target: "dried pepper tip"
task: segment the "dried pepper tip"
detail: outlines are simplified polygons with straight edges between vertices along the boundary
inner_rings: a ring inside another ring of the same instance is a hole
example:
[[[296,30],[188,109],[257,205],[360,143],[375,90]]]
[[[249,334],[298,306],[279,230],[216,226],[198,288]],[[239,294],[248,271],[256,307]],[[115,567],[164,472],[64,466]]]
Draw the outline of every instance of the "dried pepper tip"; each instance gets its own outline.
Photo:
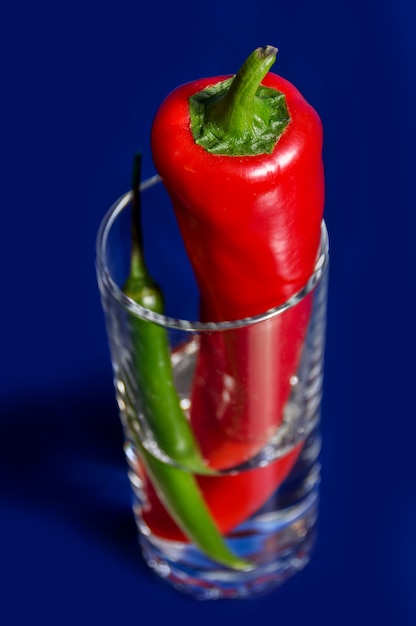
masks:
[[[256,49],[245,61],[235,76],[208,87],[192,96],[189,103],[190,107],[191,129],[195,142],[212,154],[232,156],[245,156],[271,153],[290,120],[284,94],[260,84],[275,61],[278,49],[269,45]]]
[[[267,46],[260,47],[255,50],[255,54],[256,53],[264,58],[266,58],[272,56],[276,57],[278,50],[276,47],[269,45],[265,45]]]

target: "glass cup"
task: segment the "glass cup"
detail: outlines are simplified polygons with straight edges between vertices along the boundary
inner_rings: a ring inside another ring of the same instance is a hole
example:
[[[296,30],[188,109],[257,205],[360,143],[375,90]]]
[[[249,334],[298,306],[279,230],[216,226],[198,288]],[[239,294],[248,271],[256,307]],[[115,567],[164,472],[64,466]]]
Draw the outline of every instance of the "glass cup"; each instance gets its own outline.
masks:
[[[327,289],[328,237],[322,222],[320,249],[314,271],[304,288],[284,304],[255,317],[219,323],[188,321],[198,318],[198,292],[163,185],[157,176],[141,184],[145,241],[153,245],[144,248],[150,272],[165,293],[166,315],[158,314],[133,302],[121,291],[129,270],[130,251],[131,193],[127,193],[112,206],[102,222],[97,239],[97,275],[108,332],[117,402],[125,436],[125,450],[133,496],[133,506],[142,552],[150,568],[176,588],[198,599],[254,597],[274,589],[308,563],[313,549],[317,524],[320,474],[319,456],[320,446],[319,426],[322,389]]]

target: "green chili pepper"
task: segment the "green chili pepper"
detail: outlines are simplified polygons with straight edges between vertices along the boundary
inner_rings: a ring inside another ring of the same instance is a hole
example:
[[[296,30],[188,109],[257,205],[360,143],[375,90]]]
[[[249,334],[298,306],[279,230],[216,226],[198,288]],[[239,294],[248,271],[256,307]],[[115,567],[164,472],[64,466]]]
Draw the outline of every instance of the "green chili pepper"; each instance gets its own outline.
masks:
[[[134,365],[137,375],[137,382],[142,402],[142,409],[155,442],[167,456],[191,471],[206,474],[212,472],[204,462],[188,422],[180,406],[180,401],[175,388],[168,344],[165,329],[149,321],[135,318],[130,321],[134,355]],[[125,294],[137,303],[155,312],[162,313],[162,297],[158,286],[144,279],[129,278],[124,289]]]
[[[130,322],[133,344],[134,361],[143,411],[155,441],[164,453],[181,467],[165,463],[154,457],[143,445],[136,435],[135,428],[130,428],[149,477],[169,513],[187,537],[211,559],[234,569],[241,570],[252,570],[252,565],[236,556],[227,546],[213,519],[192,473],[209,474],[214,473],[204,462],[188,421],[180,406],[180,401],[175,388],[168,342],[165,329],[152,322],[133,317]],[[133,175],[132,226],[132,246],[130,274],[123,289],[124,293],[138,304],[158,313],[163,313],[163,298],[160,290],[149,274],[144,261],[142,235],[140,220],[140,156],[137,155],[134,162]]]
[[[142,403],[142,409],[155,441],[166,455],[190,471],[206,474],[213,472],[205,464],[189,423],[180,405],[180,401],[174,383],[169,346],[165,329],[155,323],[132,316],[130,323],[132,334],[134,366],[137,374],[137,382]],[[124,293],[135,302],[146,308],[158,313],[163,314],[163,296],[159,287],[148,273],[143,254],[139,184],[140,180],[140,155],[136,155],[133,168],[132,221],[132,246],[130,274],[123,288]]]
[[[203,552],[213,560],[235,570],[246,571],[252,570],[254,566],[250,563],[238,557],[229,549],[216,525],[197,484],[195,476],[176,467],[167,465],[157,459],[141,446],[141,456],[149,476],[158,493],[159,497],[174,520],[188,538]]]

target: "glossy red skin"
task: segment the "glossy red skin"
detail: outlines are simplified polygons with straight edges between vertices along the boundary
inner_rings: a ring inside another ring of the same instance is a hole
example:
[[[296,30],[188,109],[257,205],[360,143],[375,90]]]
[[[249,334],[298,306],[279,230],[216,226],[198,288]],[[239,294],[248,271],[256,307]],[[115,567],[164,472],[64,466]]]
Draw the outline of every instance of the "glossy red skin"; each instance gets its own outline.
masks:
[[[209,465],[216,469],[226,469],[248,461],[265,446],[283,420],[283,412],[291,391],[290,379],[297,372],[309,320],[312,301],[308,295],[294,308],[277,317],[247,328],[229,331],[224,334],[202,336],[193,384],[191,400],[191,423],[202,452]]]
[[[324,178],[322,158],[322,127],[318,115],[293,85],[279,76],[269,73],[262,83],[284,93],[291,120],[271,154],[243,157],[212,155],[196,144],[190,131],[189,97],[204,88],[228,77],[203,79],[183,85],[169,95],[156,113],[151,136],[154,163],[170,196],[187,251],[201,292],[203,321],[224,321],[253,316],[283,303],[303,287],[313,271],[319,246],[324,200]],[[247,332],[229,332],[224,339],[213,333],[202,338],[192,394],[191,421],[204,455],[210,465],[216,468],[226,468],[242,463],[259,451],[282,420],[284,407],[290,395],[290,378],[296,373],[311,309],[309,297],[265,326],[257,325]],[[257,470],[255,476],[260,494],[262,481],[276,488],[286,473],[276,470],[271,479],[267,467]],[[234,487],[228,482],[221,487],[225,516]],[[220,402],[229,381],[233,381],[228,401]],[[243,505],[237,517],[241,522],[249,507]],[[244,492],[244,474],[238,486]],[[251,479],[245,491],[253,493]]]

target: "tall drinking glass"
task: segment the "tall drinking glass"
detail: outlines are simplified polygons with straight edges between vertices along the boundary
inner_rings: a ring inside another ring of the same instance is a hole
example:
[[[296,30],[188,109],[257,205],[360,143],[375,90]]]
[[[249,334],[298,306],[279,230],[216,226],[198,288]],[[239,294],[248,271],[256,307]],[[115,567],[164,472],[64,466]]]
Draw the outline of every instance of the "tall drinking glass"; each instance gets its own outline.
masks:
[[[308,564],[313,548],[317,524],[320,472],[319,457],[320,443],[319,428],[322,387],[327,289],[328,239],[324,222],[315,268],[304,288],[285,303],[256,317],[217,323],[193,321],[198,319],[198,293],[162,182],[156,177],[141,184],[147,262],[151,273],[164,292],[166,312],[162,315],[135,303],[122,293],[129,269],[130,252],[131,194],[127,193],[114,204],[104,218],[97,237],[97,276],[105,316],[114,374],[115,392],[125,436],[125,450],[133,496],[133,506],[142,552],[150,568],[176,588],[198,599],[253,597],[273,589]]]

